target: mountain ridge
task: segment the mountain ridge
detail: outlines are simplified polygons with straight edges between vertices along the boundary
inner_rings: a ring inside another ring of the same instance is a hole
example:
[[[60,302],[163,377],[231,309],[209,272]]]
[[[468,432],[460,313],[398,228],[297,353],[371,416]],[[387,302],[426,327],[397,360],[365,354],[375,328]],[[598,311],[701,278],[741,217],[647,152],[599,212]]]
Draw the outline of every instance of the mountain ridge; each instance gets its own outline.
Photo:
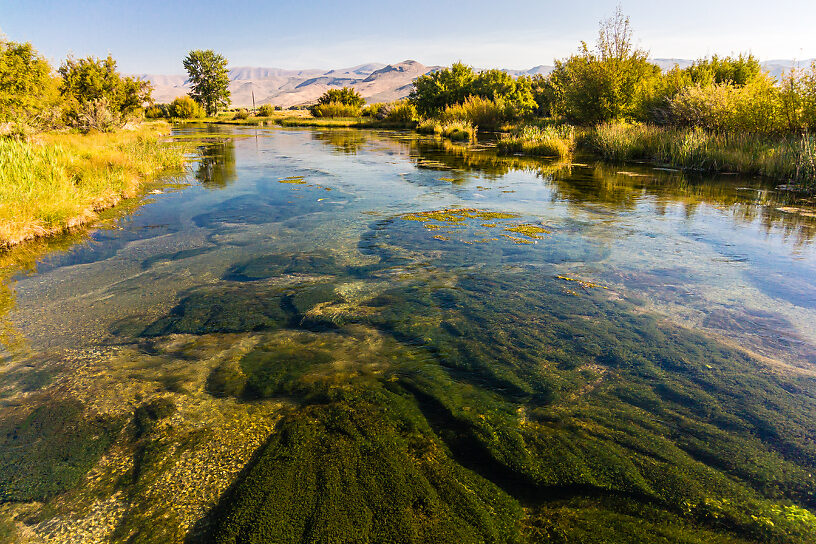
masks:
[[[346,86],[355,88],[368,102],[389,102],[407,97],[414,79],[443,67],[427,65],[409,59],[398,63],[388,64],[372,62],[344,68],[328,69],[286,69],[271,67],[240,66],[229,69],[231,98],[233,106],[252,107],[253,101],[257,105],[268,103],[286,108],[313,103],[328,89]],[[137,78],[150,81],[154,88],[153,97],[156,102],[165,103],[188,93],[190,89],[186,76],[170,74],[136,74]],[[816,59],[797,61],[786,59],[772,59],[762,63],[772,76],[777,78],[795,66],[807,67]],[[550,65],[539,65],[528,69],[501,69],[515,77],[526,75],[547,75],[555,68]],[[693,60],[669,58],[655,58],[649,60],[665,70],[677,65],[682,68],[690,65]]]

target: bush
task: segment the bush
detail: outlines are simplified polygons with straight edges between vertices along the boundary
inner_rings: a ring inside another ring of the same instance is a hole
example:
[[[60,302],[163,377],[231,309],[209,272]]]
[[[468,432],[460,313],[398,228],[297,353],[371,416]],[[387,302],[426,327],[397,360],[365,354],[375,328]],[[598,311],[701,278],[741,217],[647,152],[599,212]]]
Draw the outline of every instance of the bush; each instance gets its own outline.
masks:
[[[767,133],[779,132],[785,129],[785,121],[777,115],[777,105],[779,101],[779,91],[767,74],[756,78],[747,85],[740,86],[730,83],[717,83],[706,86],[695,85],[685,88],[670,100],[671,114],[675,123],[682,126],[701,127],[709,130],[734,132]]]
[[[236,110],[233,116],[234,121],[235,120],[244,120],[248,119],[249,115],[249,111],[243,108],[239,108],[241,109]]]
[[[263,104],[258,108],[257,113],[258,116],[267,117],[272,115],[274,110],[272,106],[269,104]]]
[[[60,93],[67,102],[65,121],[72,126],[86,127],[90,116],[101,122],[104,118],[115,124],[122,124],[130,117],[143,111],[145,103],[150,101],[151,87],[149,83],[129,77],[122,77],[116,70],[116,62],[110,55],[103,60],[92,57],[77,60],[69,57],[58,70],[62,78]],[[103,105],[110,115],[102,113]]]
[[[354,88],[344,87],[340,89],[329,89],[320,96],[317,101],[319,105],[340,104],[346,106],[350,106],[359,109],[365,104],[365,100]]]
[[[361,115],[365,117],[370,117],[374,119],[383,120],[387,114],[388,105],[385,103],[374,103],[367,106],[362,110]]]
[[[0,36],[0,121],[11,121],[50,128],[60,117],[59,104],[58,79],[51,76],[51,65],[28,43],[22,44],[4,41]]]
[[[156,119],[163,118],[167,118],[171,117],[171,109],[170,105],[166,104],[154,104],[146,108],[145,113],[146,118]]]
[[[522,116],[527,116],[536,110],[536,103],[532,90],[532,79],[524,77],[515,78],[500,70],[488,70],[477,73],[470,67],[462,63],[455,63],[451,67],[421,76],[415,80],[409,99],[420,114],[427,116],[440,115],[446,108],[464,103],[471,96],[479,97],[488,101],[501,101],[505,104],[512,104],[512,110]]]
[[[417,116],[417,111],[413,104],[406,101],[399,101],[385,106],[382,110],[383,116],[380,118],[387,123],[397,125],[397,124],[406,126],[414,123]]]
[[[189,96],[183,96],[175,99],[171,104],[169,110],[172,117],[183,119],[192,119],[205,117],[204,108]]]
[[[115,111],[111,109],[110,104],[106,98],[100,98],[93,100],[83,102],[74,107],[71,113],[75,116],[71,123],[82,131],[96,130],[102,132],[110,132],[122,125],[122,116]]]
[[[311,112],[314,117],[328,117],[332,118],[337,117],[359,117],[361,113],[361,110],[359,106],[348,105],[337,102],[333,102],[325,104],[316,104],[311,108]]]

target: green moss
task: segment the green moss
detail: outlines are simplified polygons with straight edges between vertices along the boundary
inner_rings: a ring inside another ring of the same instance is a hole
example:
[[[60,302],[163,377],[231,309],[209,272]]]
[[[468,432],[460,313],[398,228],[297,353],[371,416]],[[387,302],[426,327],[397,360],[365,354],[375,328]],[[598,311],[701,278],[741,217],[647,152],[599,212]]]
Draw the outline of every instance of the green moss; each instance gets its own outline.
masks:
[[[346,268],[338,264],[334,256],[323,252],[270,254],[257,257],[232,267],[223,278],[232,281],[250,281],[280,276],[285,274],[336,275],[346,272]]]
[[[277,542],[281,543],[330,542],[378,543],[383,542],[516,542],[521,511],[506,494],[436,453],[437,446],[418,432],[411,420],[418,414],[406,415],[400,398],[392,395],[374,404],[362,397],[311,407],[284,420],[273,437],[215,512],[212,529],[205,540],[213,542]],[[387,402],[393,408],[383,409]]]
[[[0,502],[45,500],[71,488],[85,475],[107,449],[121,428],[121,422],[105,418],[91,417],[84,413],[81,404],[76,401],[50,401],[38,407],[22,419],[7,419],[0,424]]]
[[[149,337],[178,333],[197,334],[224,332],[241,332],[277,328],[287,323],[290,317],[281,307],[282,291],[261,287],[255,288],[223,286],[218,288],[204,289],[194,292],[182,299],[169,315],[154,322],[145,328],[141,335]]]

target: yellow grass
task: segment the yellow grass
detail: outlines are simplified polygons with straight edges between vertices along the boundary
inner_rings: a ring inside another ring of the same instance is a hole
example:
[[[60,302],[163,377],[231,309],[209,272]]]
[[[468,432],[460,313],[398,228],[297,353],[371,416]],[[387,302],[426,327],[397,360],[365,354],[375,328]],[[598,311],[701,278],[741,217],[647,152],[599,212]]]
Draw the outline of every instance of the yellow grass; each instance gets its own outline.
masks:
[[[136,196],[141,185],[163,170],[182,167],[184,158],[182,146],[160,141],[170,131],[167,123],[149,123],[135,130],[125,130],[115,133],[78,134],[68,133],[52,133],[40,134],[28,142],[9,139],[0,140],[0,247],[7,247],[29,239],[59,233],[96,219],[96,211],[113,206],[123,199]]]

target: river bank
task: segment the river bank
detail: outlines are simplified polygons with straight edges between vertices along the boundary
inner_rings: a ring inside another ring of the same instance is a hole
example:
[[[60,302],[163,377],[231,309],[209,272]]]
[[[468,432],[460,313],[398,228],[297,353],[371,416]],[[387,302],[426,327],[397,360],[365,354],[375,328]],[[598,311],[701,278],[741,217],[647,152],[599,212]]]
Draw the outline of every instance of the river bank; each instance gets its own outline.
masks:
[[[115,206],[124,199],[135,197],[143,185],[161,172],[181,168],[184,163],[184,150],[182,146],[161,141],[170,134],[171,126],[164,122],[149,122],[131,130],[122,130],[111,133],[89,133],[47,132],[32,137],[27,141],[10,139],[0,140],[0,248],[6,248],[34,238],[59,234],[93,221],[101,210]]]

